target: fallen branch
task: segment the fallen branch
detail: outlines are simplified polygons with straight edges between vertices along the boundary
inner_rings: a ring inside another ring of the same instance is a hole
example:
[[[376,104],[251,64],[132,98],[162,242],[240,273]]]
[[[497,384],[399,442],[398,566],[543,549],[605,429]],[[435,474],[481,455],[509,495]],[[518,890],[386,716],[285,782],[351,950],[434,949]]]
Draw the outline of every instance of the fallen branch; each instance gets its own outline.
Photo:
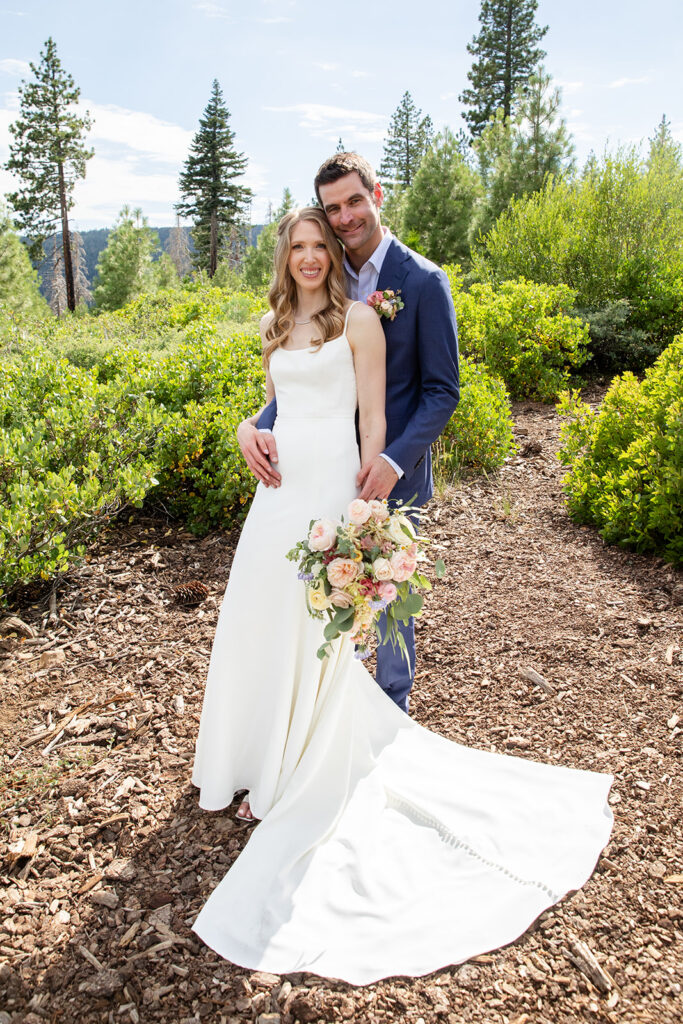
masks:
[[[617,988],[616,984],[609,974],[601,967],[592,951],[586,944],[575,937],[570,937],[570,951],[566,951],[565,955],[588,979],[601,993],[608,994],[612,989]]]

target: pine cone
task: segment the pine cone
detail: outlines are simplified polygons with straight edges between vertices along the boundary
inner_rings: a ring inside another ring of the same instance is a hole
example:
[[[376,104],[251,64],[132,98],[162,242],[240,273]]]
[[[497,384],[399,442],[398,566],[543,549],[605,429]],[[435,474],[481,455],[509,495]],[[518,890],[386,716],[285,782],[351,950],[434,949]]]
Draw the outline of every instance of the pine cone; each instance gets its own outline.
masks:
[[[175,587],[173,592],[175,600],[178,604],[187,607],[200,604],[209,594],[209,588],[203,583],[197,580],[193,580]]]

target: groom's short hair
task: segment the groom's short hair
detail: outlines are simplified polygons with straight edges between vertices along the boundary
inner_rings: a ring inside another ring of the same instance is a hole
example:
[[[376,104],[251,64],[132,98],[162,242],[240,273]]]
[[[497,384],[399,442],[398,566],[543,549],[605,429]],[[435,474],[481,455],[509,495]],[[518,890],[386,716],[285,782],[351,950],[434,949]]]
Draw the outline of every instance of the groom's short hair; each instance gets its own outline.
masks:
[[[318,171],[314,180],[314,187],[318,201],[322,207],[319,186],[333,183],[349,173],[357,172],[363,184],[369,192],[373,192],[378,179],[372,166],[365,158],[354,152],[338,152],[323,162]]]

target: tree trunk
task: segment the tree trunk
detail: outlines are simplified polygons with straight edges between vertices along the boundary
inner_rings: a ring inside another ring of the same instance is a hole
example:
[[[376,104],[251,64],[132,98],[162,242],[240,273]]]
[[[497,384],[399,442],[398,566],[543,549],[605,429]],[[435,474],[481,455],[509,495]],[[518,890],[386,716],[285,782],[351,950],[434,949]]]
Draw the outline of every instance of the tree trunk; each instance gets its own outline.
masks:
[[[64,265],[64,271],[66,290],[66,301],[68,310],[74,312],[76,308],[74,280],[70,233],[69,228],[63,165],[60,161],[59,166],[59,185]]]
[[[217,268],[218,229],[216,211],[212,210],[210,217],[210,241],[209,276],[211,279],[215,275]]]
[[[510,116],[512,91],[512,33],[513,3],[509,1],[507,10],[506,31],[505,65],[504,82],[504,97],[503,104],[504,120],[507,122]]]

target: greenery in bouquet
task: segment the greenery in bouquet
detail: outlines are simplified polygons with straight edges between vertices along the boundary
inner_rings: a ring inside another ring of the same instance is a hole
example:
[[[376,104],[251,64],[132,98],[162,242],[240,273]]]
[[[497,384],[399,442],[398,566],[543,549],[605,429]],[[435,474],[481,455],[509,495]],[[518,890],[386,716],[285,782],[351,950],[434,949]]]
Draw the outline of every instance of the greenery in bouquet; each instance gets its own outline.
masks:
[[[385,501],[365,501],[359,498],[351,502],[348,508],[348,522],[325,519],[311,520],[308,535],[287,554],[287,558],[298,563],[300,579],[305,582],[307,606],[311,616],[329,619],[324,630],[325,643],[317,651],[319,658],[327,657],[331,642],[346,632],[356,647],[356,658],[366,658],[369,653],[369,640],[374,633],[379,642],[398,645],[404,656],[409,657],[398,624],[406,624],[421,613],[423,598],[420,592],[432,589],[429,580],[419,571],[418,564],[426,560],[424,549],[425,539],[418,536],[408,515],[411,505],[390,509]],[[440,558],[435,564],[436,576],[442,576],[446,568]],[[380,631],[379,619],[386,610],[386,627]]]

